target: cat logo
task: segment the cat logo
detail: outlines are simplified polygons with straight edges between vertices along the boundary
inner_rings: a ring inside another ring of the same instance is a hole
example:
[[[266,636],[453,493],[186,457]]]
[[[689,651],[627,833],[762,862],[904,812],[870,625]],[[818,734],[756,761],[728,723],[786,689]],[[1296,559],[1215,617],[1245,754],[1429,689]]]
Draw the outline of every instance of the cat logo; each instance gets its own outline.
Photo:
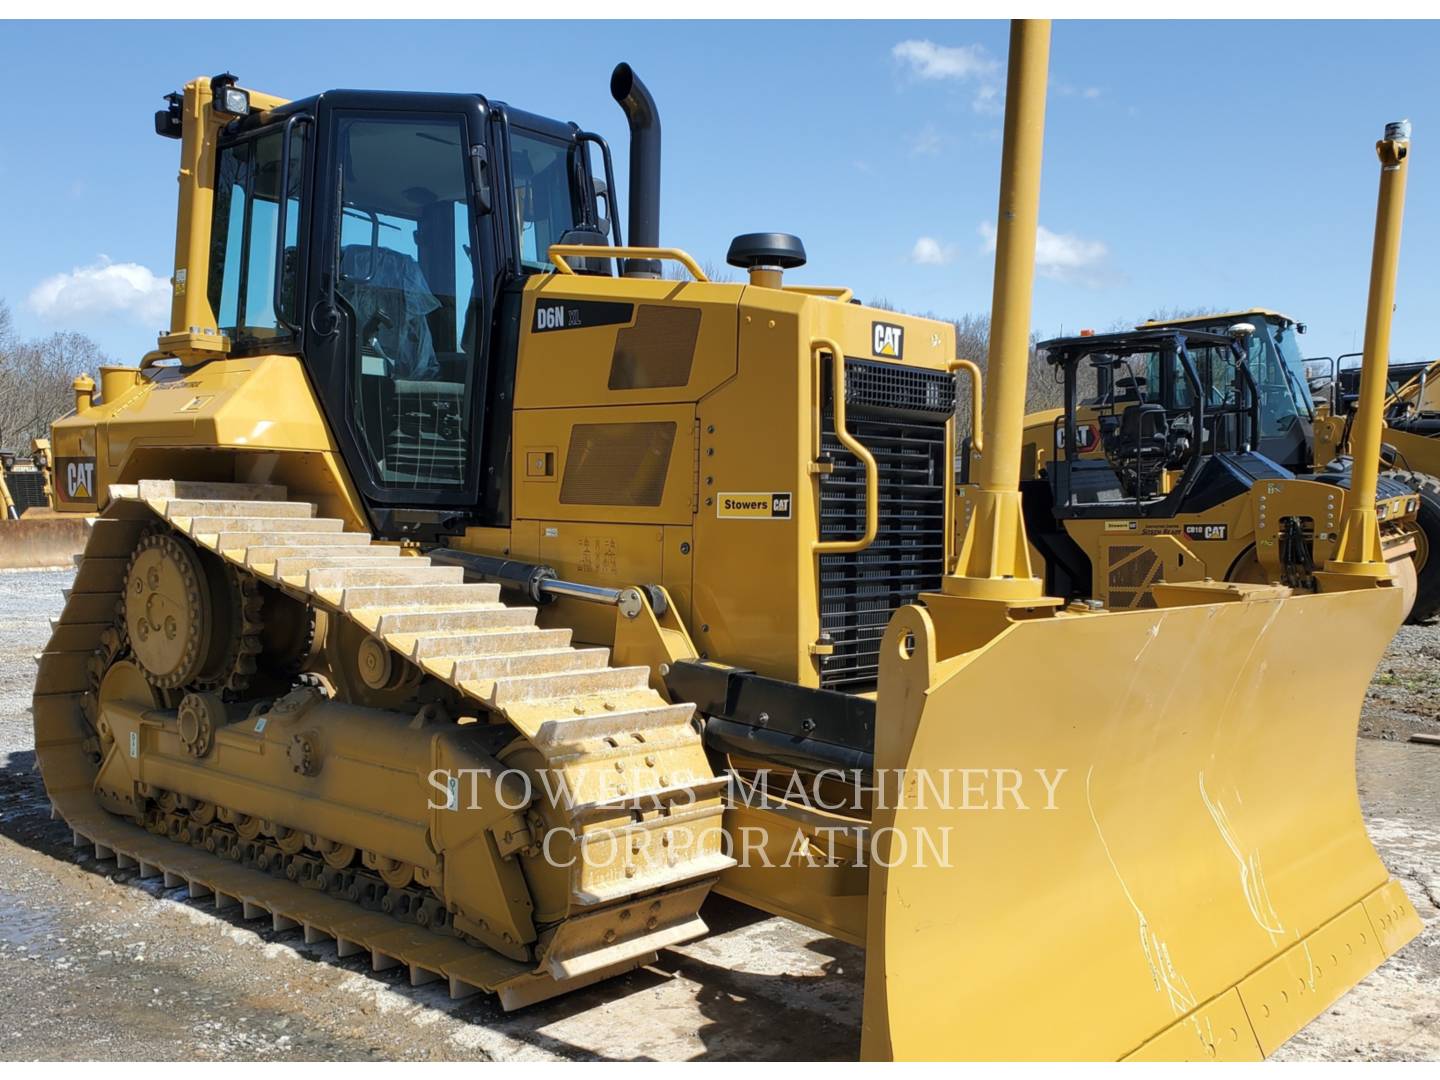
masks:
[[[1214,524],[1187,524],[1184,528],[1185,534],[1189,539],[1207,541],[1224,541],[1228,539],[1228,525],[1224,523]]]
[[[899,325],[881,322],[872,322],[872,351],[875,356],[896,359],[903,359],[903,342],[904,328]]]
[[[64,494],[66,499],[73,501],[94,502],[94,478],[95,458],[83,459],[56,460],[64,480]]]

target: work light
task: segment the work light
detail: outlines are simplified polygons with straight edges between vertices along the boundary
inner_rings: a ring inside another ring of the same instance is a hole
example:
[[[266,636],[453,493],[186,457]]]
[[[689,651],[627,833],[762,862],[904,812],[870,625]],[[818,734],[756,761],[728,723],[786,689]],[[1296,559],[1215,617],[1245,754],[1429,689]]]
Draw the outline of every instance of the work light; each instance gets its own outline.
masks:
[[[215,112],[241,118],[250,112],[250,102],[248,92],[235,85],[236,77],[228,73],[214,77],[211,82],[212,96],[212,107]]]

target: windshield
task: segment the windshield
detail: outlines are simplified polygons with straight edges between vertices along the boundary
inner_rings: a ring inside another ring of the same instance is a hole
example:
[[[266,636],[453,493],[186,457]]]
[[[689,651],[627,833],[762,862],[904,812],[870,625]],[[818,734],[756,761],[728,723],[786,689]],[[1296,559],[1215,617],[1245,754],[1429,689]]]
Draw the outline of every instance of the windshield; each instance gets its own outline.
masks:
[[[1270,323],[1276,349],[1285,379],[1296,400],[1299,410],[1308,418],[1313,419],[1315,406],[1305,375],[1304,360],[1300,352],[1298,341],[1298,331],[1294,324],[1287,323],[1277,326]]]
[[[1249,322],[1257,328],[1248,340],[1247,364],[1260,394],[1261,436],[1282,435],[1291,429],[1298,419],[1312,420],[1314,416],[1314,403],[1305,375],[1304,362],[1298,347],[1298,332],[1294,324],[1286,322],[1277,323],[1257,314],[1250,317],[1231,317],[1211,323],[1185,323],[1189,327],[1226,335],[1236,322]],[[1197,363],[1210,403],[1215,404],[1235,400],[1233,367],[1227,363],[1216,366]]]

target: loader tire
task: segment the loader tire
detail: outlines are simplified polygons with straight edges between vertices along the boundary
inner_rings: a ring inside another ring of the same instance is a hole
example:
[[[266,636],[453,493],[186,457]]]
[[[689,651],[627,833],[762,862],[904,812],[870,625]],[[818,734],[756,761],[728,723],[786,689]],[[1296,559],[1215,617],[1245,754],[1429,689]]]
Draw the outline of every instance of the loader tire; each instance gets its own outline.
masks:
[[[1417,549],[1413,557],[1417,578],[1417,597],[1406,623],[1415,624],[1426,622],[1440,613],[1440,558],[1431,557],[1440,549],[1440,479],[1421,472],[1395,470],[1382,473],[1385,477],[1396,480],[1412,488],[1419,496],[1419,506],[1414,537]]]

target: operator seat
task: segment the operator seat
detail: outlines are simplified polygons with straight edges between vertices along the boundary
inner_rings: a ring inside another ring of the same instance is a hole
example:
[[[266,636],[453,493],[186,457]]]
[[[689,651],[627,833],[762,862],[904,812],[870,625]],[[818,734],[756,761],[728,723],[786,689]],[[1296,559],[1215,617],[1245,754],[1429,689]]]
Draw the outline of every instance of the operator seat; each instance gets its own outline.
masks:
[[[1136,491],[1144,497],[1153,493],[1170,454],[1168,423],[1164,407],[1157,403],[1142,403],[1128,406],[1121,412],[1119,425],[1104,433],[1104,448],[1107,459],[1133,495]]]
[[[440,369],[427,316],[442,306],[429,287],[417,261],[409,255],[381,246],[355,244],[342,247],[339,290],[354,310],[361,349],[372,348],[385,358],[390,377],[423,380],[436,378]]]

